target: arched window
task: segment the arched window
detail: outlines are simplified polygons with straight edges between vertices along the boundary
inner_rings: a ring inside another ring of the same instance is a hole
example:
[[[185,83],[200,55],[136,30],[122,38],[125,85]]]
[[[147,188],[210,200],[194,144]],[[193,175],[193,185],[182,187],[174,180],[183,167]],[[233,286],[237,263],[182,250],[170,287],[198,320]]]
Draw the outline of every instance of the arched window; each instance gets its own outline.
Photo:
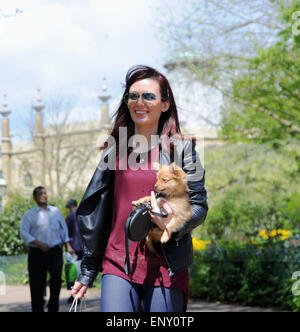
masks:
[[[31,187],[33,186],[32,175],[30,174],[28,170],[27,170],[24,175],[24,186],[27,187]]]

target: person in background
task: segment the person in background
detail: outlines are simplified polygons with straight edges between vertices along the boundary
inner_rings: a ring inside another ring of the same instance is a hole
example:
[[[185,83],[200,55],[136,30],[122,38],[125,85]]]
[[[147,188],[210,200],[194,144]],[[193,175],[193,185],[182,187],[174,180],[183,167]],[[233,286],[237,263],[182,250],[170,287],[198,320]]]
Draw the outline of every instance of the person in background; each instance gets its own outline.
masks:
[[[75,199],[71,199],[66,203],[66,208],[68,208],[70,212],[67,216],[66,219],[66,223],[67,225],[70,238],[70,242],[71,246],[75,252],[76,255],[78,260],[81,260],[83,256],[83,251],[78,224],[77,221],[76,213],[77,209],[77,202]],[[71,290],[74,284],[74,280],[73,282],[67,282],[67,290]],[[72,294],[68,300],[68,304],[73,302],[73,297]]]
[[[77,221],[76,213],[77,209],[77,202],[75,199],[71,199],[67,202],[66,206],[70,211],[66,218],[66,222],[68,229],[70,240],[71,247],[73,248],[78,258],[78,260],[81,260],[83,256],[83,251],[78,224]]]
[[[50,274],[50,297],[48,307],[48,312],[58,312],[59,308],[59,298],[62,280],[61,277],[63,264],[62,245],[65,244],[67,251],[71,254],[75,253],[69,242],[68,229],[64,217],[58,208],[48,204],[48,198],[46,190],[44,186],[38,186],[33,191],[33,198],[37,205],[24,213],[20,225],[20,234],[22,239],[29,248],[28,259],[28,267],[31,298],[32,312],[43,312],[44,301],[43,297],[46,284],[47,272]]]

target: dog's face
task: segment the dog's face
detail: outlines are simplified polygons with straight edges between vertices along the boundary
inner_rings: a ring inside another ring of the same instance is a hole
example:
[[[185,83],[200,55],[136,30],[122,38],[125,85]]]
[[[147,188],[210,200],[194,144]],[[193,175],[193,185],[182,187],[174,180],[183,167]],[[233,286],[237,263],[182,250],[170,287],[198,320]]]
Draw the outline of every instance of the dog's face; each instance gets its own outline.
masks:
[[[157,181],[154,188],[157,193],[160,193],[165,196],[181,195],[188,191],[187,181],[186,174],[181,168],[174,163],[170,165],[160,165],[157,163],[152,163],[157,171]]]

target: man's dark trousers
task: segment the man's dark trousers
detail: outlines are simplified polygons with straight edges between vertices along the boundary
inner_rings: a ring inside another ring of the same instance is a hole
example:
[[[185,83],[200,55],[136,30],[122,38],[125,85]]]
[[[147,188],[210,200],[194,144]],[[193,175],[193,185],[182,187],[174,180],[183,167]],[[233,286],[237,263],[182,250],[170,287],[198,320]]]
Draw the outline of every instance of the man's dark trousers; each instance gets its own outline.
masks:
[[[61,278],[63,263],[62,250],[60,246],[56,246],[45,252],[38,248],[30,248],[28,256],[28,265],[29,277],[31,296],[32,312],[43,312],[43,306],[44,304],[43,297],[46,284],[47,271],[50,273],[50,297],[48,305],[48,312],[58,312],[59,308],[59,297],[62,279]]]

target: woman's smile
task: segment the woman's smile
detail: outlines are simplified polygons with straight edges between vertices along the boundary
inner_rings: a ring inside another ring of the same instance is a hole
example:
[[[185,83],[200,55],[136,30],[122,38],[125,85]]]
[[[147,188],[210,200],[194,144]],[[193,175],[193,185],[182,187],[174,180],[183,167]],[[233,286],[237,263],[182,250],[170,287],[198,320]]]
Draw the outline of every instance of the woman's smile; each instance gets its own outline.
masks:
[[[140,109],[136,109],[134,110],[135,114],[139,117],[143,117],[144,116],[148,113],[150,112],[148,110]]]

